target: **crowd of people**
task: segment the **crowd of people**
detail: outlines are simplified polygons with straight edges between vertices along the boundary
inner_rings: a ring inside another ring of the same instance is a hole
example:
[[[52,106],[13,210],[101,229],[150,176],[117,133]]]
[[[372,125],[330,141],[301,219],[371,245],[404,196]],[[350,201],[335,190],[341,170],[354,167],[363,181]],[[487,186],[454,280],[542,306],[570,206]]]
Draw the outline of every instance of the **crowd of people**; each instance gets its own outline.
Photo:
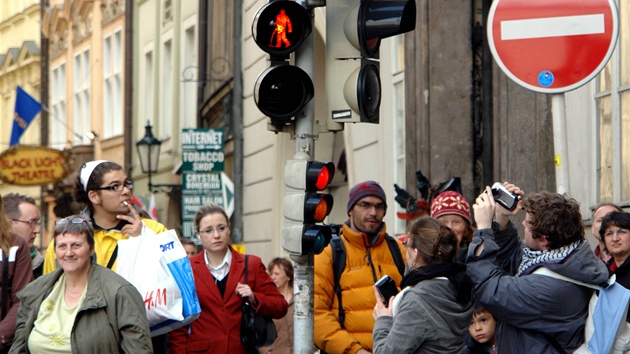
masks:
[[[406,234],[400,238],[389,235],[384,220],[388,207],[386,192],[376,181],[364,181],[349,190],[346,221],[340,225],[338,234],[322,253],[314,257],[314,352],[329,353],[573,353],[585,340],[583,332],[593,289],[537,273],[542,267],[579,282],[605,287],[613,273],[618,284],[630,289],[630,214],[612,203],[600,204],[592,210],[592,232],[599,243],[593,251],[586,240],[579,202],[565,195],[543,191],[526,194],[514,184],[504,183],[505,189],[521,199],[511,212],[496,202],[489,187],[470,205],[459,191],[443,191],[430,201],[426,214],[408,221]],[[230,218],[220,206],[209,204],[199,208],[193,221],[200,246],[186,238],[180,239],[189,261],[201,311],[198,318],[167,333],[152,336],[143,297],[135,286],[117,274],[119,241],[166,232],[164,225],[147,217],[131,203],[133,185],[119,164],[99,159],[82,165],[75,186],[75,199],[86,207],[81,213],[56,220],[52,241],[43,254],[33,243],[40,231],[40,212],[34,199],[14,192],[0,198],[0,247],[3,264],[0,334],[0,353],[43,353],[112,352],[137,353],[293,353],[293,264],[286,258],[273,258],[266,268],[259,256],[239,254],[231,245]],[[241,339],[242,307],[246,301],[258,315],[273,319],[277,333],[276,340],[261,348],[248,347]],[[386,300],[374,284],[386,275],[400,292]],[[522,237],[511,219],[523,211]]]

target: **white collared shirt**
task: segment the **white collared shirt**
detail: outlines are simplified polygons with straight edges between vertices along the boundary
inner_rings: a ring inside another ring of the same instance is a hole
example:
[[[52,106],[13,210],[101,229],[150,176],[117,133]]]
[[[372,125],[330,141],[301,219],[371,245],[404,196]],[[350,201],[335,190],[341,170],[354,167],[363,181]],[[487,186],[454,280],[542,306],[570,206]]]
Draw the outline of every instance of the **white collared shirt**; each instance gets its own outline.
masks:
[[[221,263],[218,267],[212,267],[209,262],[207,252],[204,251],[204,256],[205,262],[207,266],[211,273],[217,281],[222,281],[226,277],[229,272],[230,267],[232,259],[232,255],[231,251],[228,247],[226,253]]]

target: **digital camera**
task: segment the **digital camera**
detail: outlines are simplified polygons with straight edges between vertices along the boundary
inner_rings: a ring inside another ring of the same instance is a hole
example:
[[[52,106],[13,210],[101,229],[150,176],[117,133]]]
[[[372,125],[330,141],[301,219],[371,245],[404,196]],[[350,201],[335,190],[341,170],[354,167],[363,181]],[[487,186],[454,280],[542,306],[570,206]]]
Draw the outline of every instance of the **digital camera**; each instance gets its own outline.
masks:
[[[502,183],[496,182],[491,188],[492,193],[495,201],[501,205],[509,211],[513,211],[521,198],[521,197],[515,194],[510,192],[504,187]]]

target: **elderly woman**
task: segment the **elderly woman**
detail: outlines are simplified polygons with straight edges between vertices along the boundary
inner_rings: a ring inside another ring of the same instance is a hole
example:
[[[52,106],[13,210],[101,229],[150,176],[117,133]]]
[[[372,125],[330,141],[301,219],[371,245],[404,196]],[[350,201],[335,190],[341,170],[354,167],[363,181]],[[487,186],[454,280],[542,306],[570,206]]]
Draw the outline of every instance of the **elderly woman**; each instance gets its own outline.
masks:
[[[461,262],[465,262],[468,246],[472,239],[474,231],[471,220],[470,208],[469,204],[461,194],[454,191],[447,191],[438,195],[431,204],[431,209],[430,216],[435,219],[441,222],[452,230],[456,237],[458,243],[457,260]]]
[[[630,214],[625,212],[609,212],[602,220],[600,230],[601,239],[605,241],[605,248],[611,257],[607,264],[610,274],[616,274],[616,281],[625,287],[630,289]]]
[[[53,272],[39,278],[27,286],[19,295],[21,303],[18,313],[16,334],[10,353],[152,353],[151,337],[143,301],[136,288],[114,272],[93,262],[94,250],[93,228],[88,220],[75,216],[71,216],[57,221],[54,232],[54,246],[56,258],[59,268]]]
[[[230,245],[230,230],[227,214],[220,206],[209,204],[199,208],[193,220],[204,251],[190,258],[195,281],[196,288],[202,311],[200,317],[189,326],[182,327],[169,333],[168,338],[168,352],[172,354],[187,353],[224,353],[234,354],[251,352],[254,348],[247,348],[241,342],[240,328],[242,317],[242,301],[249,301],[256,313],[278,319],[283,317],[287,312],[288,304],[266,271],[259,257],[249,254],[247,281],[245,283],[245,256],[235,251]]]
[[[472,284],[466,274],[464,265],[455,261],[458,241],[453,231],[433,218],[416,219],[408,228],[407,253],[407,263],[410,270],[403,278],[401,284],[402,292],[391,298],[387,307],[375,286],[374,293],[377,299],[373,314],[376,321],[373,332],[373,353],[458,353],[464,349],[464,340],[472,313]]]

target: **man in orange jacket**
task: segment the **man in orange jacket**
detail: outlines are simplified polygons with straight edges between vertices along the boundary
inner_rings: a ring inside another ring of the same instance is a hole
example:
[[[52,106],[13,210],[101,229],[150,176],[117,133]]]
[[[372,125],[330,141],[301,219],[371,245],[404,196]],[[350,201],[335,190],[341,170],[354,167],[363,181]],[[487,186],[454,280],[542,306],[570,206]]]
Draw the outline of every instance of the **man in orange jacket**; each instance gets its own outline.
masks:
[[[402,278],[386,239],[386,226],[383,221],[387,208],[386,196],[381,186],[372,180],[357,184],[350,190],[347,211],[349,218],[342,226],[341,238],[346,254],[346,263],[340,280],[343,315],[340,321],[339,301],[334,290],[333,253],[331,244],[320,254],[315,257],[314,322],[314,343],[325,353],[369,353],[372,348],[372,331],[375,320],[372,315],[376,301],[372,287],[377,280],[387,274],[399,285]]]

